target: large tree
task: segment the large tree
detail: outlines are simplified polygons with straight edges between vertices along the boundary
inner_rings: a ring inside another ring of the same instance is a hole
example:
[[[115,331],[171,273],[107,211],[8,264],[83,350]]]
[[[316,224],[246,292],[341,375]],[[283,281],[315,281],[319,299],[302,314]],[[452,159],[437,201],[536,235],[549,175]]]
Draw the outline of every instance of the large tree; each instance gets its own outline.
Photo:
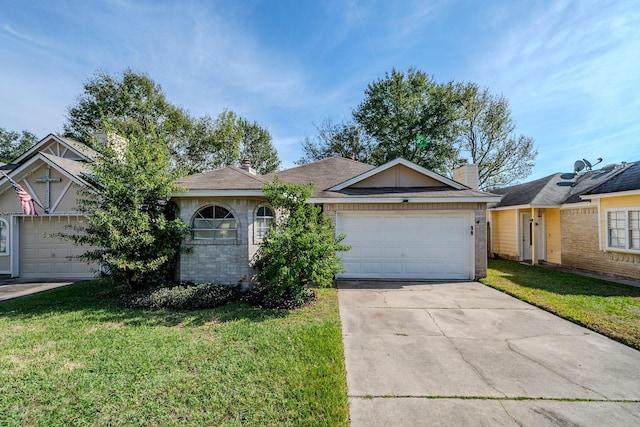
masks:
[[[113,76],[103,72],[98,72],[84,84],[84,91],[77,99],[76,103],[68,108],[67,121],[64,125],[65,135],[92,146],[100,151],[101,147],[95,145],[93,134],[97,131],[104,131],[105,126],[122,134],[134,135],[138,138],[150,137],[154,131],[163,134],[169,148],[173,169],[181,168],[189,173],[201,172],[208,169],[229,165],[239,164],[242,154],[241,145],[245,131],[240,120],[233,112],[223,111],[215,120],[208,116],[197,118],[193,117],[184,109],[174,105],[168,101],[160,85],[154,82],[149,76],[126,69],[119,75]],[[279,162],[271,137],[262,137],[252,140],[250,154],[262,155],[261,160],[264,165],[263,169],[265,173],[276,171]],[[270,153],[275,159],[267,157],[264,153]],[[267,130],[260,128],[267,135]]]
[[[460,103],[459,95],[454,83],[437,83],[421,71],[411,68],[405,73],[394,69],[383,78],[370,83],[365,91],[365,98],[353,113],[353,118],[377,143],[372,156],[374,164],[382,164],[398,157],[402,157],[432,170],[444,171],[446,164],[457,154],[453,143],[457,109]]]
[[[38,141],[37,137],[32,133],[25,130],[19,133],[15,131],[9,131],[3,128],[0,128],[0,162],[9,163],[32,146]]]
[[[90,171],[84,178],[92,185],[85,192],[85,197],[81,199],[79,208],[88,214],[85,219],[86,225],[62,236],[79,244],[92,247],[79,257],[91,263],[96,262],[100,264],[102,274],[135,290],[150,287],[172,280],[180,251],[181,236],[187,231],[187,225],[177,217],[173,204],[167,201],[176,189],[174,183],[177,176],[170,169],[171,165],[166,142],[163,135],[150,128],[150,136],[142,138],[136,134],[127,135],[127,142],[118,153],[108,146],[103,149],[103,153],[97,161],[89,165]]]
[[[469,157],[471,162],[478,165],[479,175],[479,187],[484,190],[505,186],[522,179],[530,174],[537,154],[532,138],[515,132],[515,124],[511,116],[508,100],[504,96],[491,94],[487,88],[481,88],[473,83],[468,83],[461,91],[464,100],[459,111],[459,124],[457,136],[458,157]]]
[[[373,162],[372,154],[374,143],[373,139],[365,132],[363,128],[356,123],[351,121],[343,121],[335,124],[330,118],[326,118],[321,124],[316,126],[317,136],[312,138],[307,137],[302,141],[304,156],[296,163],[304,164],[325,158],[335,156],[349,158],[367,163]]]

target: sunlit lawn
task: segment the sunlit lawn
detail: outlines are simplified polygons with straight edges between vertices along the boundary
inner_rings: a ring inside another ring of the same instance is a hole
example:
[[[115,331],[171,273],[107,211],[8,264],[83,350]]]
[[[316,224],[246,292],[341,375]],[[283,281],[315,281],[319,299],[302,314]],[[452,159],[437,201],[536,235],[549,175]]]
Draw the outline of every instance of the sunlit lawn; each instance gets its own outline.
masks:
[[[485,284],[505,292],[615,339],[640,350],[640,288],[582,276],[541,267],[533,267],[510,261],[492,260],[489,263],[488,278],[480,280]]]
[[[91,425],[348,425],[348,406],[336,289],[320,290],[318,301],[311,306],[290,312],[261,310],[237,303],[217,309],[189,312],[149,312],[123,309],[114,303],[114,288],[108,282],[92,281],[0,304],[0,425],[82,426]]]

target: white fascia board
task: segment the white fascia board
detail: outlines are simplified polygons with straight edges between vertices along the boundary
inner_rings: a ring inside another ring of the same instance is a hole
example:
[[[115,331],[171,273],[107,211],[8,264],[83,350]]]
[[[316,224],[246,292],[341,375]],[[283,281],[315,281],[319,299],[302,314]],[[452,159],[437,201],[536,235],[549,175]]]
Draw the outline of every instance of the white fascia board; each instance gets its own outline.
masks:
[[[632,190],[616,192],[586,195],[579,196],[583,200],[597,199],[606,198],[616,197],[631,196],[640,195],[640,189],[636,190]]]
[[[377,198],[373,197],[367,198],[346,198],[311,198],[307,201],[310,203],[333,203],[337,204],[354,203],[490,203],[499,201],[501,198],[491,197],[446,197],[436,198],[412,197],[390,198]]]
[[[348,187],[354,184],[386,170],[399,164],[409,168],[417,172],[427,176],[449,186],[459,190],[470,188],[445,177],[435,173],[414,163],[402,158],[398,158],[375,168],[356,176],[333,187],[329,188],[329,191],[338,191]]]
[[[264,197],[265,195],[262,190],[217,190],[195,189],[185,189],[187,190],[174,192],[171,197],[173,198],[186,197],[254,197],[259,196]]]
[[[499,211],[506,210],[512,210],[514,209],[519,210],[542,209],[549,209],[560,208],[560,205],[546,205],[530,204],[525,205],[518,205],[498,207],[490,207],[489,210]]]

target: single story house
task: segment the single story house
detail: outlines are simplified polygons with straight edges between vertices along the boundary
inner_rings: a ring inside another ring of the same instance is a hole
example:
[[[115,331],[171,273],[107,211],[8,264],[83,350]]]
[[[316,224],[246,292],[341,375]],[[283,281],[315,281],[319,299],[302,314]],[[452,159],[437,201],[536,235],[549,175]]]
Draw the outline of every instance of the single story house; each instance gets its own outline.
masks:
[[[311,203],[321,205],[324,213],[334,220],[337,233],[346,233],[345,243],[352,246],[351,250],[340,254],[346,269],[341,277],[352,278],[473,280],[486,275],[487,257],[487,204],[499,202],[499,197],[473,188],[477,182],[476,165],[464,165],[457,172],[456,181],[437,174],[401,158],[378,167],[343,158],[330,158],[263,176],[258,176],[247,161],[239,167],[228,167],[183,178],[177,183],[182,189],[172,198],[179,208],[181,217],[193,230],[183,243],[192,250],[181,255],[177,276],[180,280],[211,281],[248,286],[254,273],[251,261],[277,213],[268,203],[261,189],[277,175],[282,182],[315,183]],[[1,167],[6,177],[0,178],[0,275],[36,279],[77,278],[93,278],[98,267],[73,258],[85,249],[70,242],[46,236],[67,230],[68,226],[81,225],[85,217],[78,209],[78,199],[88,184],[82,177],[88,172],[87,165],[97,158],[97,153],[85,145],[64,137],[50,134],[12,162]],[[10,179],[20,186],[34,199],[37,216],[25,214]]]
[[[250,264],[270,223],[278,215],[267,203],[261,188],[277,175],[280,181],[301,184],[314,182],[314,190],[309,202],[321,205],[324,213],[334,220],[337,233],[346,233],[345,243],[351,246],[351,250],[340,254],[346,270],[340,277],[358,279],[420,279],[471,280],[486,276],[487,263],[486,238],[486,204],[498,202],[498,196],[480,191],[430,171],[404,159],[397,159],[378,167],[343,158],[333,157],[259,177],[247,162],[240,167],[228,167],[187,177],[176,183],[184,190],[175,194],[172,200],[178,204],[182,219],[192,227],[191,235],[183,243],[192,250],[181,255],[179,276],[182,280],[203,281],[248,285],[254,273]],[[457,172],[472,185],[478,180],[475,165],[465,165]]]
[[[639,224],[640,206],[640,162],[606,166],[602,169],[576,173],[558,173],[533,181],[494,191],[502,196],[502,200],[489,208],[490,252],[498,256],[537,264],[541,261],[608,275],[640,279],[640,228]]]

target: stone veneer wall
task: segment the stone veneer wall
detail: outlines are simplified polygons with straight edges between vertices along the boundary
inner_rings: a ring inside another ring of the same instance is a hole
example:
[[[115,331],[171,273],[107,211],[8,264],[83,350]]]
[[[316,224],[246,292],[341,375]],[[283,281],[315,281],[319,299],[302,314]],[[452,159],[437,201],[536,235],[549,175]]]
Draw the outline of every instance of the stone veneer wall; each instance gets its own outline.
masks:
[[[600,250],[598,238],[598,213],[596,207],[584,207],[586,208],[567,209],[561,210],[562,254],[562,265],[569,267],[609,275],[640,279],[640,255]]]
[[[374,211],[378,210],[391,211],[407,211],[411,210],[434,211],[449,211],[462,210],[474,212],[474,227],[475,245],[474,252],[475,280],[486,277],[487,271],[487,226],[486,203],[391,203],[387,204],[377,203],[329,203],[324,205],[324,212],[335,221],[336,213],[340,211]]]
[[[195,240],[188,236],[184,239],[183,244],[190,249],[188,253],[181,254],[178,275],[180,281],[213,282],[229,285],[241,284],[245,288],[249,286],[255,273],[251,266],[250,262],[259,246],[254,240],[253,228],[255,210],[265,202],[261,199],[243,198],[182,198],[177,201],[180,209],[180,216],[188,225],[197,211],[205,206],[218,205],[228,209],[236,218],[238,230],[236,241],[219,241]]]

